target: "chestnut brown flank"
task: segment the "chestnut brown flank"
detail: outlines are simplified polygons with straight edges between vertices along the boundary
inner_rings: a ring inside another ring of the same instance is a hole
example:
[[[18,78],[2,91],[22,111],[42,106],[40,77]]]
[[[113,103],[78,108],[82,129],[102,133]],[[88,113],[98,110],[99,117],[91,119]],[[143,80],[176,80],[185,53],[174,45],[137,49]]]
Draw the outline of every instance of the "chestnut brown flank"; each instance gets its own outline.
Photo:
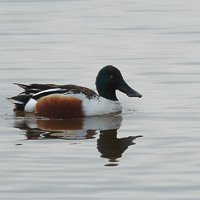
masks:
[[[40,99],[39,99],[37,104],[36,105],[36,113],[39,115],[52,118],[56,118],[60,119],[69,118],[83,117],[84,115],[82,107],[82,100],[79,99],[74,97],[69,97],[62,95],[48,95],[50,96],[43,97]]]

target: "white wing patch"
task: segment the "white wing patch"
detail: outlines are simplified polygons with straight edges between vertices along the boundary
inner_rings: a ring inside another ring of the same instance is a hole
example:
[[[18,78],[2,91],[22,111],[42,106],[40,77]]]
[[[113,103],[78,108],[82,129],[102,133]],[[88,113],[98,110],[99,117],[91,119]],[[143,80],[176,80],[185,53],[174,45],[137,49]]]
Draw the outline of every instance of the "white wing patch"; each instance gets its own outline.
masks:
[[[33,95],[34,98],[35,96],[47,93],[47,94],[50,93],[55,92],[59,92],[57,91],[62,92],[62,91],[65,92],[66,90],[67,89],[56,88],[52,88],[54,89],[49,89],[41,91]],[[44,94],[44,96],[45,96],[45,95]]]

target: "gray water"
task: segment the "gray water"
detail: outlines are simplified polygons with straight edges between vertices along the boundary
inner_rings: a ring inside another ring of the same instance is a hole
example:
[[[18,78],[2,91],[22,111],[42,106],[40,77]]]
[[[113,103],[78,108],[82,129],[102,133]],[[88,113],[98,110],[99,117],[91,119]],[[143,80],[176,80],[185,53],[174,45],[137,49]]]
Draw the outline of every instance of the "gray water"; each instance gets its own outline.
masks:
[[[200,74],[200,1],[195,0],[159,1],[154,0],[144,1],[122,0],[100,1],[34,0],[0,0],[0,97],[1,101],[0,112],[0,199],[4,200],[23,199],[33,200],[38,199],[71,199],[90,199],[189,200],[200,199],[200,108],[199,104],[200,96],[199,92]],[[111,64],[119,68],[128,84],[143,95],[142,99],[130,98],[121,93],[116,93],[123,107],[123,113],[116,116],[97,117],[73,120],[50,120],[37,117],[32,114],[18,113],[13,112],[13,104],[5,98],[16,95],[23,90],[11,83],[38,83],[75,84],[85,86],[95,90],[95,79],[98,72],[102,67]],[[67,124],[71,124],[70,130]]]

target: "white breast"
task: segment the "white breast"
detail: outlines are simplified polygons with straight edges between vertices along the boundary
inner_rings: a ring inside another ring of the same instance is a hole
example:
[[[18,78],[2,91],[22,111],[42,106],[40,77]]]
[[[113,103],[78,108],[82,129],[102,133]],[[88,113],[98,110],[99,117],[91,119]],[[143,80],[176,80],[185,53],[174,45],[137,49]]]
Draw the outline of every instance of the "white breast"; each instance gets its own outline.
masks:
[[[121,112],[122,110],[121,104],[117,101],[108,100],[102,97],[96,97],[93,99],[86,99],[88,98],[83,99],[82,105],[86,116],[103,115],[104,115],[117,112]]]

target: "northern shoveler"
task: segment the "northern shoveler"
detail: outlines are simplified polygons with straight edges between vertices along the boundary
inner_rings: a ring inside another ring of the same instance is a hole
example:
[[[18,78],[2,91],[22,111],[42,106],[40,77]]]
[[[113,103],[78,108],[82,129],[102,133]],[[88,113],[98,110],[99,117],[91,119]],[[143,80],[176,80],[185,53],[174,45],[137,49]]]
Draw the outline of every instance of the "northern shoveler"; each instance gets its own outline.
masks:
[[[131,88],[124,80],[122,76],[120,71],[114,66],[108,65],[101,69],[98,74],[96,80],[96,87],[99,94],[88,88],[75,85],[66,85],[44,84],[33,84],[27,85],[15,83],[16,84],[24,89],[24,91],[16,96],[9,98],[15,101],[15,110],[25,111],[30,112],[34,112],[39,115],[51,118],[70,118],[90,116],[99,115],[103,115],[112,113],[121,112],[122,108],[116,96],[116,89],[126,94],[130,97],[137,97],[141,98],[143,96]]]

